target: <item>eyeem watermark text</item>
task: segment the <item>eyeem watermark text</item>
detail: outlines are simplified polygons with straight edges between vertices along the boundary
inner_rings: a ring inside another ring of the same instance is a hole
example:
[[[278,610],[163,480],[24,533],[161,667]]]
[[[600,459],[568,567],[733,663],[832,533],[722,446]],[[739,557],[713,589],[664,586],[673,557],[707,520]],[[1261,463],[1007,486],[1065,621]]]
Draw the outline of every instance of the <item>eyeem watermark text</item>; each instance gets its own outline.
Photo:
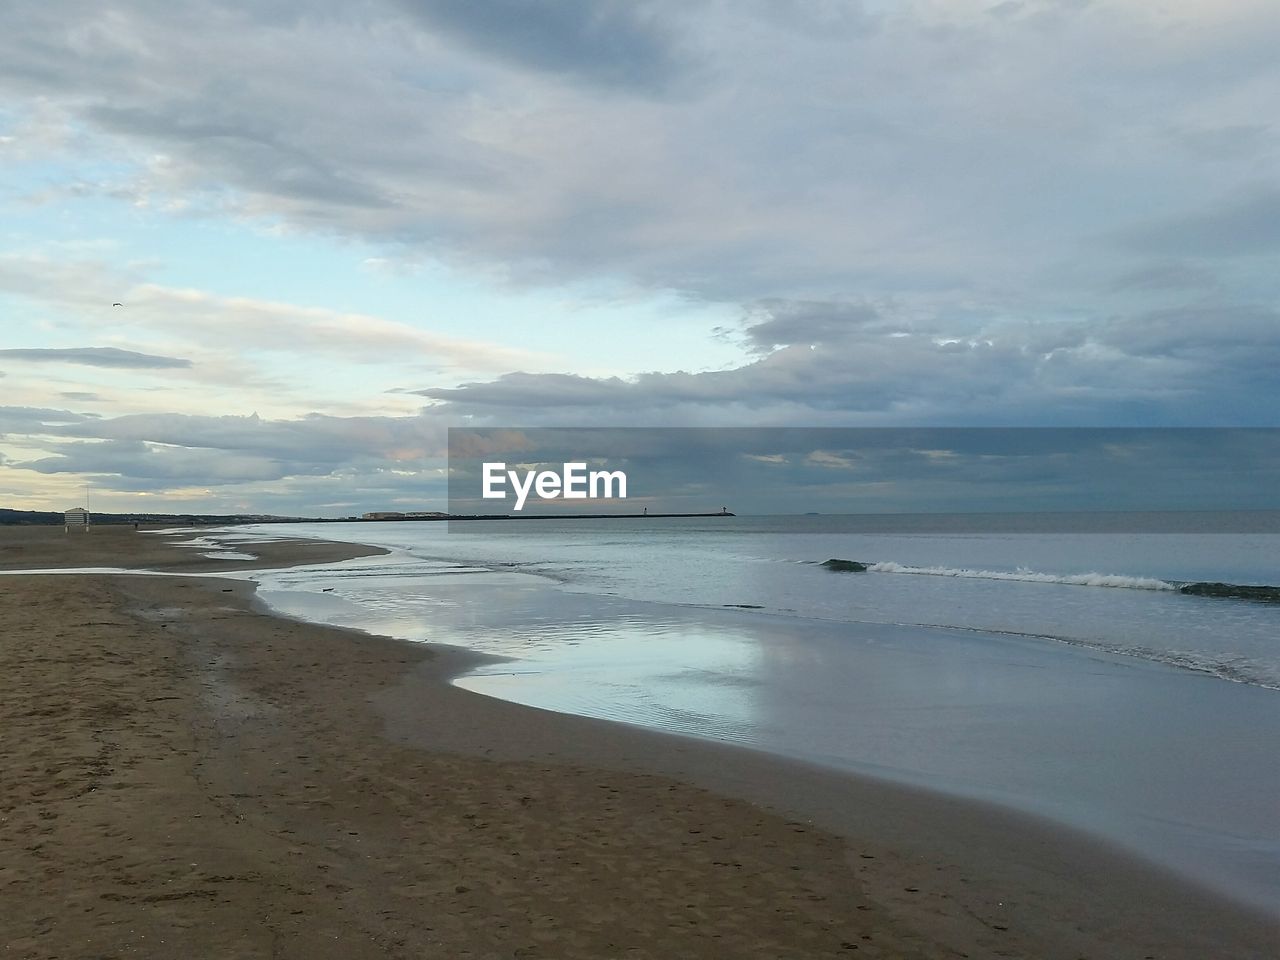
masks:
[[[507,470],[506,462],[484,462],[483,467],[483,482],[482,495],[484,499],[504,499],[508,496],[505,488],[508,482],[516,496],[514,507],[516,511],[522,510],[531,491],[540,499],[625,499],[627,479],[623,471],[588,471],[585,462],[565,462],[561,472],[550,470],[524,472],[523,477],[517,470]]]

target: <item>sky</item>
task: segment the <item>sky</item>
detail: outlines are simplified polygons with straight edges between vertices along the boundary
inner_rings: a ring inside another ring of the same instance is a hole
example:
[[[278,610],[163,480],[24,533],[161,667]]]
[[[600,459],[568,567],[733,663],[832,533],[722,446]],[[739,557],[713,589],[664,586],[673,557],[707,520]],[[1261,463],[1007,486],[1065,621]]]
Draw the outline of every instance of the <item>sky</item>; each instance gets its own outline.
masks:
[[[1280,7],[1269,0],[865,0],[363,0],[296,5],[273,0],[9,0],[0,7],[0,505],[31,509],[194,512],[343,516],[374,510],[444,509],[447,428],[463,426],[1083,426],[1276,426],[1280,407]]]
[[[449,431],[449,512],[453,515],[716,512],[726,508],[737,515],[836,514],[1142,513],[1144,517],[1107,517],[1099,529],[1175,530],[1192,510],[1199,532],[1276,529],[1276,518],[1235,513],[1280,510],[1280,428],[1017,428],[895,427],[850,428],[789,426],[716,428],[455,428]],[[616,473],[625,477],[625,498],[618,478],[600,479],[586,498],[564,498],[565,477],[572,476],[576,491],[589,492],[592,474]],[[541,499],[535,487],[539,473],[557,476]],[[1233,511],[1229,516],[1202,517],[1204,511]],[[1078,516],[1061,529],[1079,532]]]

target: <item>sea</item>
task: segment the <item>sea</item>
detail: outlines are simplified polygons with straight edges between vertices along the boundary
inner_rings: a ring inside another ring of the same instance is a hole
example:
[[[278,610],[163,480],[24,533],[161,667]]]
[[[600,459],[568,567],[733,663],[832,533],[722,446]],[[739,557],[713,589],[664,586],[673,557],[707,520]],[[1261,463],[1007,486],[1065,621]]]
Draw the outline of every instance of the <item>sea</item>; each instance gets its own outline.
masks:
[[[714,517],[270,524],[202,533],[211,552],[248,558],[256,540],[300,536],[378,544],[391,553],[332,565],[247,573],[268,605],[289,616],[474,651],[486,657],[454,683],[477,693],[542,708],[716,741],[1030,813],[1095,836],[1235,899],[1280,915],[1280,592],[1236,589],[1280,585],[1280,511],[1244,513]]]

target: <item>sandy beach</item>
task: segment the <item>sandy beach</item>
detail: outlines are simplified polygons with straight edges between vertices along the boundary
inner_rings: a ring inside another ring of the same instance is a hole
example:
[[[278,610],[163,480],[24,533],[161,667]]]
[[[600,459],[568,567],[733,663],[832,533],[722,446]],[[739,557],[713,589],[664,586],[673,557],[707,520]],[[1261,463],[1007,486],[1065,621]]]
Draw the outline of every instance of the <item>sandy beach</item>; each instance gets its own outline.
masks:
[[[88,533],[0,527],[0,569],[117,566],[165,571],[182,576],[20,575],[0,580],[0,935],[5,957],[544,957],[983,957],[1088,958],[1271,957],[1280,952],[1280,926],[1087,838],[1005,811],[826,772],[759,754],[516,706],[461,691],[445,682],[471,662],[458,652],[295,622],[263,613],[247,583],[199,576],[222,570],[334,561],[381,551],[345,544],[284,540],[254,548],[256,562],[210,560],[161,536],[105,526]]]

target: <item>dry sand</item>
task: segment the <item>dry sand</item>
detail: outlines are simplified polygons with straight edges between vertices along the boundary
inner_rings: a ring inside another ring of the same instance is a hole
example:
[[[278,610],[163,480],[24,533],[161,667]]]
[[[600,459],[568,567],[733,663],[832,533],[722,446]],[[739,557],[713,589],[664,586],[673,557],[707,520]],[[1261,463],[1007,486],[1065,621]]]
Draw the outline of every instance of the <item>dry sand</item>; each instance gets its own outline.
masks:
[[[256,609],[250,585],[207,578],[58,575],[0,577],[0,941],[5,957],[607,958],[616,957],[1272,957],[1280,954],[1277,924],[1210,897],[1085,839],[1001,812],[788,764],[759,755],[511,705],[464,693],[441,682],[467,662],[459,653],[271,618]],[[0,528],[0,568],[118,565],[193,572],[255,565],[208,561],[127,528],[66,535],[60,529]],[[363,551],[343,544],[281,543],[261,564],[340,559]]]

